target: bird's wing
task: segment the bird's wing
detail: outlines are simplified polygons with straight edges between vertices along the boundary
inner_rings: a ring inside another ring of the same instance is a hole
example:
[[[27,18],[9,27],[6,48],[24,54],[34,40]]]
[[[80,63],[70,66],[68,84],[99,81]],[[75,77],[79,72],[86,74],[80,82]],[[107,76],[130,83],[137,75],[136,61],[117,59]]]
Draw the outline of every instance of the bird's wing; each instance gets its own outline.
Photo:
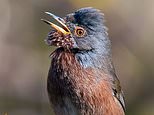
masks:
[[[116,72],[110,72],[112,76],[113,79],[112,84],[113,93],[115,97],[120,103],[122,106],[125,112],[125,104],[124,95],[120,85],[120,82],[115,73]]]

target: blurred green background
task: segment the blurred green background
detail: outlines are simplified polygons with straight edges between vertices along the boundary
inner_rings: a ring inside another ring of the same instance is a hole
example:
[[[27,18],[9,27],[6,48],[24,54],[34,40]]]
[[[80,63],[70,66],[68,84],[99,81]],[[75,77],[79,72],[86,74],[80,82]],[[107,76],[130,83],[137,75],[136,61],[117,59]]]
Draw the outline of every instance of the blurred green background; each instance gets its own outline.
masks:
[[[9,115],[53,115],[52,111],[50,107],[46,90],[46,86],[47,74],[50,63],[49,55],[53,49],[44,43],[44,39],[49,31],[49,26],[40,21],[41,18],[47,17],[44,13],[46,10],[62,17],[82,7],[91,6],[100,9],[105,13],[106,25],[109,29],[109,36],[112,42],[112,46],[113,58],[116,69],[118,75],[125,94],[127,111],[127,115],[154,115],[154,60],[153,62],[154,56],[154,0],[89,0],[44,0],[0,0],[0,115],[7,111]]]

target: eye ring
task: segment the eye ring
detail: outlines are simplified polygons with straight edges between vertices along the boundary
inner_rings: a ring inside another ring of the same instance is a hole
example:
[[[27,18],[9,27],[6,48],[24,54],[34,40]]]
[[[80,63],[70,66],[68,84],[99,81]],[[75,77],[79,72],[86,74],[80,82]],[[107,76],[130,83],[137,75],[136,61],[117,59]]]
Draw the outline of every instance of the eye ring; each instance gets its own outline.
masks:
[[[81,27],[77,26],[75,29],[75,35],[78,37],[84,37],[86,33],[85,29]]]

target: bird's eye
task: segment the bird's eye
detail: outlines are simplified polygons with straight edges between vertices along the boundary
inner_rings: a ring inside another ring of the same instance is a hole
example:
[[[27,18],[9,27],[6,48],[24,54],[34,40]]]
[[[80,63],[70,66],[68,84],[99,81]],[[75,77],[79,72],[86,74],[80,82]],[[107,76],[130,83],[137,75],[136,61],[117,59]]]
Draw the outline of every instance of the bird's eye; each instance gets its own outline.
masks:
[[[81,27],[76,27],[75,30],[75,35],[78,37],[83,37],[86,33],[85,29]]]

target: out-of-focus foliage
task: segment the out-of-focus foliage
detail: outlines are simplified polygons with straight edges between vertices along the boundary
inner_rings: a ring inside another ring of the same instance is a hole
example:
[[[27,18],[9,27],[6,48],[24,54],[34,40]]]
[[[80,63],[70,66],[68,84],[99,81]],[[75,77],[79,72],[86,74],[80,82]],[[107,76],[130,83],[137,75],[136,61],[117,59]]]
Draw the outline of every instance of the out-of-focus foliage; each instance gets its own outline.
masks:
[[[154,115],[154,93],[153,89],[154,85],[153,81],[154,81],[154,44],[154,6],[153,8],[154,0],[96,0],[98,1],[90,0],[58,0],[1,0],[0,3],[0,114],[6,112],[10,115],[48,115],[53,113],[50,107],[46,90],[46,86],[47,74],[50,63],[49,55],[54,48],[45,45],[44,40],[50,28],[39,20],[47,16],[43,12],[49,11],[58,15],[63,16],[78,9],[78,8],[90,6],[100,9],[105,13],[106,24],[109,29],[109,35],[112,42],[113,56],[115,67],[123,88],[126,100],[127,111],[127,115]]]

